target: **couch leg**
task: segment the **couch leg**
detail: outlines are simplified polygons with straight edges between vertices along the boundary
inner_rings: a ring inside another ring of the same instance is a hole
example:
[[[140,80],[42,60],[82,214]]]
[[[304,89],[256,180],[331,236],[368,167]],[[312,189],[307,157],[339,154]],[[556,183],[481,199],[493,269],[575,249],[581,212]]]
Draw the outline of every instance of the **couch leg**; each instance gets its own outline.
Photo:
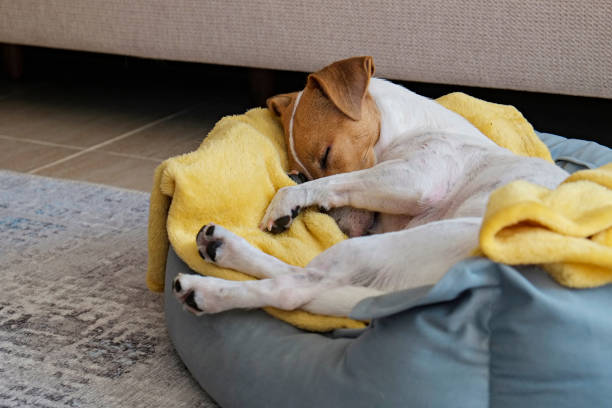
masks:
[[[266,107],[266,99],[274,95],[276,83],[276,71],[268,69],[249,68],[248,74],[249,90],[249,96],[251,100],[251,104],[254,106],[259,106]]]
[[[23,75],[24,69],[23,70],[24,64],[23,49],[21,46],[13,44],[1,44],[2,52],[3,67],[5,71],[11,79],[16,80],[21,79]]]

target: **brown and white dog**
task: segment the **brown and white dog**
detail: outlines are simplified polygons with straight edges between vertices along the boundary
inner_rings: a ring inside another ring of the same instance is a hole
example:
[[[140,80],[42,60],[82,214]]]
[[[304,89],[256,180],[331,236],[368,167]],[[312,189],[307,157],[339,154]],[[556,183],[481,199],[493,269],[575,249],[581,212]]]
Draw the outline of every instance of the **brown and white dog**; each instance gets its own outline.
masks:
[[[197,314],[218,312],[235,308],[254,308],[270,306],[288,310],[301,308],[315,313],[346,316],[355,304],[366,297],[437,282],[453,264],[469,255],[477,246],[478,233],[489,195],[495,189],[514,180],[523,179],[554,189],[568,174],[542,159],[518,156],[492,142],[465,119],[431,100],[390,82],[373,77],[374,67],[372,57],[357,57],[336,62],[309,76],[304,91],[270,97],[268,105],[282,120],[292,170],[304,174],[307,182],[279,190],[271,202],[261,223],[262,228],[274,232],[286,229],[301,209],[314,205],[328,209],[349,207],[349,230],[352,235],[373,234],[343,241],[320,254],[304,268],[289,265],[258,250],[242,238],[218,225],[205,225],[196,238],[200,252],[206,261],[260,278],[256,281],[236,282],[193,275],[179,275],[174,282],[174,292],[187,309]]]

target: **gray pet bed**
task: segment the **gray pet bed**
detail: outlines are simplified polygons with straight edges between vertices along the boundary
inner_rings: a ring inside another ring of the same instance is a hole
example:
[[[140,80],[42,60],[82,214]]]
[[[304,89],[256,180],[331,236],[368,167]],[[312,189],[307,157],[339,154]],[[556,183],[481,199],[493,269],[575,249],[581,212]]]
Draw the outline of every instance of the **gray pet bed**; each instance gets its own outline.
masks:
[[[190,273],[189,268],[170,250],[166,271],[165,309],[169,333],[177,351],[190,371],[205,390],[223,407],[494,407],[605,407],[612,403],[612,285],[589,290],[569,290],[558,285],[536,267],[515,268],[480,258],[471,258],[456,264],[436,285],[401,291],[363,301],[354,308],[351,318],[372,320],[371,326],[361,331],[340,330],[326,335],[304,332],[274,318],[259,310],[226,312],[216,315],[196,317],[183,310],[171,292],[171,282],[177,273]],[[595,143],[568,139],[548,134],[539,134],[548,146],[557,163],[569,171],[597,167],[612,161],[612,151]]]

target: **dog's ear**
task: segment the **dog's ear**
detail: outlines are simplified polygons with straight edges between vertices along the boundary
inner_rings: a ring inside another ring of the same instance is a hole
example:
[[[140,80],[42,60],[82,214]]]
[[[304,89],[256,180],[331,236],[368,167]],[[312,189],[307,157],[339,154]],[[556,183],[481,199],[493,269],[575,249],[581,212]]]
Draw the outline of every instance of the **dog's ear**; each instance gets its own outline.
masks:
[[[281,94],[268,98],[266,101],[267,106],[275,115],[280,116],[284,113],[293,100],[296,100],[298,92],[292,92],[294,93]]]
[[[332,64],[315,73],[308,75],[307,87],[319,87],[338,109],[353,120],[359,120],[361,116],[362,103],[367,91],[370,78],[373,76],[375,69],[372,56],[365,56],[361,57],[355,57],[339,61]]]

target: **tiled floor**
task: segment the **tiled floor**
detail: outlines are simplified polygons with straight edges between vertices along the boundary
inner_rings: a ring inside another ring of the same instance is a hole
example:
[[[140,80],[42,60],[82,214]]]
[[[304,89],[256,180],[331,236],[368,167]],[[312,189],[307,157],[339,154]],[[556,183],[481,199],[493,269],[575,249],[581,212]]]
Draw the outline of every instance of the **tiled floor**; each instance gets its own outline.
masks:
[[[7,80],[0,81],[0,168],[40,175],[93,182],[146,191],[151,191],[153,170],[165,158],[194,150],[217,120],[226,114],[241,113],[248,108],[248,98],[245,94],[212,86],[187,87],[161,82],[152,82],[149,86],[125,80],[93,78],[67,82],[63,79],[48,78],[41,82],[29,82],[17,83]]]

